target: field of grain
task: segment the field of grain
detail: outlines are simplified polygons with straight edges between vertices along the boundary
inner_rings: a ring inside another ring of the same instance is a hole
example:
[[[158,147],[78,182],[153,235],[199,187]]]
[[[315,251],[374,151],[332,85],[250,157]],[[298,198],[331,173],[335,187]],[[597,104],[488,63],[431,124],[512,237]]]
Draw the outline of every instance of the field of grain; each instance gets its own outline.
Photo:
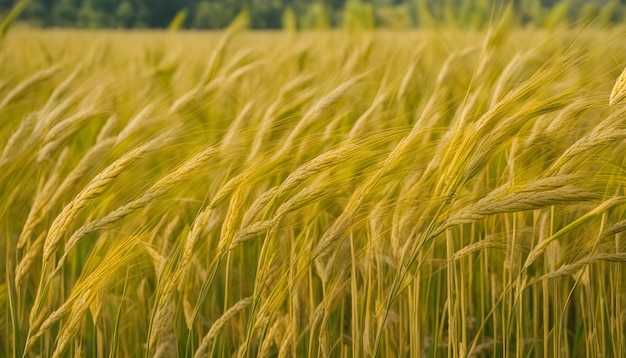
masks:
[[[36,31],[17,28],[6,35],[0,48],[0,263],[7,270],[0,279],[0,357],[176,357],[278,357],[451,356],[519,357],[626,356],[626,156],[626,101],[609,106],[609,95],[626,62],[625,29],[564,29],[550,32],[494,25],[489,31],[425,29],[408,32],[250,32],[231,30],[209,33]]]

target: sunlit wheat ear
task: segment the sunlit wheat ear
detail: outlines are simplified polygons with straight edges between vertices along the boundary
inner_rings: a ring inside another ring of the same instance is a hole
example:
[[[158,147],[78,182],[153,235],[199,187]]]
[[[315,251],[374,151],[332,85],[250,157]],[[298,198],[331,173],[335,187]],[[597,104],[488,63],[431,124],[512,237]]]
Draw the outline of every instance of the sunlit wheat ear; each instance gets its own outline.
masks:
[[[171,133],[166,133],[128,152],[99,173],[74,199],[65,206],[60,214],[56,217],[51,226],[44,244],[43,262],[47,262],[54,253],[66,233],[67,230],[77,216],[80,210],[89,203],[89,201],[96,198],[101,195],[104,190],[125,168],[138,159],[145,156],[161,147],[168,139]]]
[[[0,109],[3,109],[14,100],[18,98],[31,87],[39,83],[47,80],[57,73],[59,69],[59,66],[55,65],[53,66],[35,73],[30,77],[26,79],[21,82],[16,86],[0,100]]]
[[[33,112],[25,117],[20,123],[19,127],[14,131],[9,139],[6,143],[0,155],[0,167],[4,164],[15,158],[17,152],[21,152],[24,150],[23,146],[29,135],[35,127],[38,116],[38,112]]]
[[[66,243],[64,253],[58,263],[58,266],[63,265],[67,257],[76,244],[88,235],[111,225],[121,220],[132,213],[148,205],[167,193],[172,187],[188,178],[194,170],[206,164],[216,154],[216,150],[211,146],[191,158],[184,163],[177,169],[161,178],[140,197],[112,211],[104,217],[90,222],[84,225],[72,234],[70,238]]]
[[[69,90],[78,76],[82,70],[83,66],[79,66],[70,74],[54,89],[45,105],[44,105],[43,109],[44,113],[49,111],[55,107],[58,101],[62,100],[64,95],[68,94]]]
[[[227,131],[222,140],[220,147],[219,146],[220,151],[227,152],[229,149],[238,145],[237,138],[240,134],[245,122],[248,118],[252,109],[254,104],[254,100],[251,100],[245,105],[238,115],[233,121],[230,125]]]
[[[596,195],[577,186],[576,177],[571,175],[551,177],[539,179],[523,185],[507,185],[496,189],[475,203],[467,206],[452,214],[443,227],[448,228],[453,226],[478,220],[490,215],[501,213],[515,212],[538,209],[546,206],[581,202],[595,199]]]
[[[32,244],[27,251],[24,256],[19,262],[16,268],[15,277],[16,286],[19,287],[27,276],[30,274],[30,270],[33,263],[34,263],[41,253],[41,251],[45,237],[45,232],[42,232]]]
[[[59,356],[63,351],[69,342],[75,335],[80,323],[90,304],[98,293],[115,277],[114,273],[116,269],[122,267],[136,258],[141,251],[136,249],[136,244],[142,240],[142,236],[134,236],[121,239],[102,257],[96,255],[89,257],[86,267],[94,267],[91,271],[84,269],[79,280],[73,287],[68,297],[63,304],[39,324],[31,324],[30,330],[26,345],[25,352],[29,351],[40,337],[49,330],[58,322],[68,316],[67,321],[61,324],[55,349],[53,356]],[[101,258],[100,264],[95,263]]]
[[[40,326],[35,333],[30,336],[26,343],[25,352],[29,351],[40,337],[55,324],[63,318],[66,317],[77,298],[71,297],[51,314],[48,317]]]
[[[36,192],[34,201],[18,240],[18,248],[22,248],[29,239],[37,224],[40,223],[48,210],[45,210],[49,204],[49,199],[59,185],[59,168],[64,163],[67,158],[68,148],[65,148],[59,156],[53,172],[41,189]]]
[[[173,264],[172,271],[162,272],[162,284],[159,284],[157,291],[156,309],[153,315],[148,341],[148,345],[151,352],[154,350],[159,351],[160,347],[168,343],[161,338],[168,334],[167,331],[174,317],[173,297],[174,291],[181,277],[185,277],[189,265],[194,254],[193,250],[197,241],[200,239],[202,231],[208,224],[213,212],[212,207],[206,207],[197,215],[184,243],[182,254],[179,261]]]
[[[292,347],[294,335],[294,326],[290,325],[286,330],[286,331],[283,336],[282,342],[279,348],[278,353],[278,358],[284,358],[289,356],[290,352],[290,348]],[[290,353],[293,354],[293,352]]]
[[[51,197],[47,202],[44,211],[48,212],[52,210],[54,206],[58,204],[64,198],[65,194],[76,188],[76,184],[87,175],[89,171],[94,165],[98,163],[98,158],[102,158],[113,146],[115,143],[115,138],[108,138],[97,143],[88,150],[69,173],[64,177],[63,181],[59,183]]]
[[[368,73],[363,73],[353,77],[346,81],[315,103],[304,115],[285,140],[282,147],[280,149],[276,154],[278,158],[289,152],[293,145],[296,139],[306,127],[322,116],[325,112],[342,98],[344,97],[348,90],[364,77]]]
[[[77,101],[86,93],[81,90],[76,90],[64,97],[64,99],[57,101],[54,106],[48,109],[44,109],[37,112],[38,116],[38,119],[33,130],[33,136],[37,139],[46,135],[44,134],[54,126],[72,111],[77,104]],[[84,108],[90,108],[89,106]]]
[[[603,232],[603,236],[608,236],[617,234],[621,232],[626,231],[626,220],[623,220],[613,225],[608,228]]]
[[[117,127],[119,120],[115,114],[114,114],[110,116],[109,116],[107,120],[103,126],[101,128],[96,138],[96,143],[99,143],[105,140],[110,137],[112,137],[116,127]]]
[[[39,151],[37,155],[37,162],[40,162],[51,159],[51,155],[56,149],[62,145],[64,141],[73,136],[74,134],[91,120],[95,118],[95,117],[102,112],[92,109],[85,110],[81,110],[74,115],[60,122],[50,129],[43,140],[44,146]]]
[[[598,206],[552,235],[548,238],[536,245],[529,254],[524,265],[522,270],[526,271],[532,264],[545,250],[551,242],[562,237],[573,230],[579,227],[590,220],[598,216],[614,207],[626,204],[626,196],[620,196],[611,198],[605,201]]]
[[[120,132],[117,136],[117,143],[119,143],[130,137],[134,133],[148,124],[148,117],[152,114],[155,107],[153,103],[150,103],[142,109],[136,115],[130,119],[126,125]]]
[[[160,352],[167,348],[171,337],[170,326],[171,328],[174,316],[174,309],[173,294],[176,278],[169,277],[165,278],[163,293],[157,298],[156,303],[157,307],[151,325],[148,341],[149,345],[149,352],[154,356],[160,356]]]
[[[594,262],[600,261],[604,261],[618,263],[622,263],[626,262],[626,253],[619,252],[621,253],[601,253],[589,256],[570,264],[564,264],[554,271],[544,274],[535,281],[540,281],[546,279],[556,278],[561,276],[576,275],[587,266]]]
[[[69,316],[63,327],[61,332],[58,337],[56,344],[55,350],[53,353],[52,357],[60,357],[71,340],[75,337],[75,333],[78,329],[81,321],[89,304],[89,302],[93,300],[92,289],[88,289],[74,302],[73,302]]]
[[[626,67],[617,79],[614,86],[609,99],[609,106],[613,106],[622,101],[626,96]]]
[[[266,206],[270,205],[278,196],[294,189],[305,180],[314,176],[325,170],[330,168],[344,161],[356,152],[357,147],[351,144],[347,144],[336,149],[327,151],[302,165],[295,170],[280,184],[270,189],[258,197],[246,213],[243,224],[245,226],[249,225],[252,221]]]
[[[352,128],[348,134],[347,137],[349,140],[354,139],[360,134],[362,133],[364,128],[370,117],[372,117],[376,110],[383,104],[387,97],[386,93],[382,93],[377,95],[370,106],[355,122]]]
[[[203,337],[201,342],[198,348],[195,353],[194,357],[196,358],[203,357],[207,350],[212,339],[216,337],[219,332],[229,320],[239,312],[246,308],[252,301],[252,297],[248,297],[241,300],[231,307],[218,319],[213,323],[207,334]]]
[[[282,341],[282,337],[284,334],[284,320],[276,319],[268,331],[261,344],[259,357],[269,357],[271,352],[274,345],[275,344]]]
[[[292,197],[278,208],[274,216],[270,219],[253,223],[241,229],[235,236],[228,250],[232,250],[241,244],[261,235],[276,227],[283,217],[290,212],[319,200],[324,194],[324,190],[328,188],[322,189],[313,186],[305,188],[297,194]]]

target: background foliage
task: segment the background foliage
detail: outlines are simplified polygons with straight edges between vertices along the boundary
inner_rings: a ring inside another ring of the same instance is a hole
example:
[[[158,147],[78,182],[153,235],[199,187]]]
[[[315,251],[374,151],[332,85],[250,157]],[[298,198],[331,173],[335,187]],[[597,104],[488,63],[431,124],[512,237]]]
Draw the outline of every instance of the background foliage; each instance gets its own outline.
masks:
[[[293,15],[295,27],[306,29],[334,26],[355,27],[354,19],[370,27],[405,28],[428,25],[435,21],[463,27],[484,28],[498,10],[510,4],[514,9],[516,21],[523,25],[552,27],[561,23],[586,22],[594,21],[601,26],[608,26],[621,20],[626,10],[626,0],[513,0],[509,1],[487,0],[266,0],[30,0],[21,19],[35,26],[98,28],[166,28],[178,12],[187,13],[182,27],[213,29],[224,27],[243,11],[250,13],[251,28],[264,29],[275,29],[286,27],[285,19]],[[7,12],[18,0],[0,0],[0,12]]]

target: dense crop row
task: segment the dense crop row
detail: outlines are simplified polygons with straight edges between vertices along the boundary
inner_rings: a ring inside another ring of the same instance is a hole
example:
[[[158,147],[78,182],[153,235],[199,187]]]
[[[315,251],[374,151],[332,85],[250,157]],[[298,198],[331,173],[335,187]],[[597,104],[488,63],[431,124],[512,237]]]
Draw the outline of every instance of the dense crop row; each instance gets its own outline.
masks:
[[[0,51],[0,262],[7,272],[0,280],[0,355],[29,356],[207,356],[465,356],[472,353],[493,356],[626,356],[626,312],[625,171],[626,105],[608,106],[609,93],[626,60],[626,44],[618,32],[511,30],[495,28],[487,32],[423,31],[411,33],[178,33],[94,33],[17,31],[7,34]]]

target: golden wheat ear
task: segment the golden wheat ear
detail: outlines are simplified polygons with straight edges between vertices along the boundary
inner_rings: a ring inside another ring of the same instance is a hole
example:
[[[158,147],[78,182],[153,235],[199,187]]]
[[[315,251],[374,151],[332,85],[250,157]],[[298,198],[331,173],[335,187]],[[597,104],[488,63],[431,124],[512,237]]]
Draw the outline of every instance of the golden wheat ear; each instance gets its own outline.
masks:
[[[609,106],[613,106],[622,101],[626,96],[626,67],[617,79],[614,86],[609,99]]]

